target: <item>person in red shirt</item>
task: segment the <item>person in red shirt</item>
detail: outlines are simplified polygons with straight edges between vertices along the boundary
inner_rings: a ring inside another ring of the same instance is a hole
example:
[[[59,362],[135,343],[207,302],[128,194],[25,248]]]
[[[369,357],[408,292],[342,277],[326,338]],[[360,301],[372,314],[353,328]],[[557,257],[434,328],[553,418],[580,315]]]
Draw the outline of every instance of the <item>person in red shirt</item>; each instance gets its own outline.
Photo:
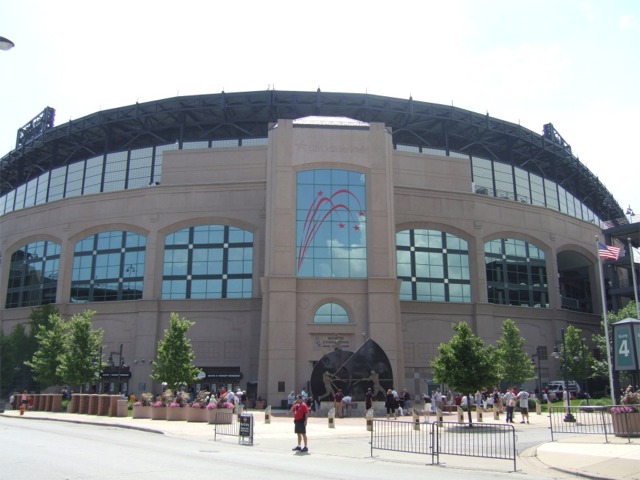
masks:
[[[296,399],[291,409],[294,417],[294,431],[297,435],[298,445],[291,450],[305,452],[308,452],[306,430],[307,420],[309,413],[309,408],[303,400],[301,395],[297,395]],[[304,447],[302,447],[302,442],[304,443]]]

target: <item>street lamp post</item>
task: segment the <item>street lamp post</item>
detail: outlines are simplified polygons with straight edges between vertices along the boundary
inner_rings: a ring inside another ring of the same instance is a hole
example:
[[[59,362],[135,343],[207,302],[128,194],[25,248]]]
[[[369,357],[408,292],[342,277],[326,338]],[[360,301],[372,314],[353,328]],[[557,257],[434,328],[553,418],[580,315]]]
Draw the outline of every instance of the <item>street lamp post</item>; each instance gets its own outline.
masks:
[[[563,327],[561,330],[563,352],[562,355],[562,366],[564,382],[564,390],[563,394],[566,411],[564,419],[565,422],[575,422],[576,420],[572,414],[570,410],[570,396],[568,388],[568,380],[566,363],[567,359],[567,354],[565,334],[565,330]],[[556,359],[560,357],[559,353],[556,346],[552,355],[556,358]]]
[[[586,357],[585,352],[585,348],[584,337],[581,341],[581,358],[583,366],[584,385],[586,401],[587,405],[589,405],[588,379],[589,375],[588,374],[588,366]]]
[[[122,392],[122,384],[121,382],[122,368],[124,364],[123,349],[123,344],[120,344],[119,352],[110,352],[109,362],[112,367],[114,366],[113,357],[114,353],[119,356],[118,372],[117,376],[118,378],[118,393],[121,394]]]
[[[541,355],[542,347],[538,346],[535,353],[532,356],[532,362],[533,362],[537,361],[538,381],[538,394],[541,399],[542,395],[542,388],[541,369],[541,365],[540,363],[541,359]],[[536,359],[535,361],[533,360]]]

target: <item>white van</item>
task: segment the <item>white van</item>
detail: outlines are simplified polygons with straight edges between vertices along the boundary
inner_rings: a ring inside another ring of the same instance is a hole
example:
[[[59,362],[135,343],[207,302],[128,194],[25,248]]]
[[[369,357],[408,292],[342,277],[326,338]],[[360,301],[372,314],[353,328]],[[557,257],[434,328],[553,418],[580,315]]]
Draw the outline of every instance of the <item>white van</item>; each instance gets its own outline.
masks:
[[[551,381],[547,387],[550,393],[554,393],[557,398],[561,398],[565,387],[565,381]],[[569,392],[576,396],[581,392],[580,386],[577,382],[573,381],[568,381],[568,388]]]

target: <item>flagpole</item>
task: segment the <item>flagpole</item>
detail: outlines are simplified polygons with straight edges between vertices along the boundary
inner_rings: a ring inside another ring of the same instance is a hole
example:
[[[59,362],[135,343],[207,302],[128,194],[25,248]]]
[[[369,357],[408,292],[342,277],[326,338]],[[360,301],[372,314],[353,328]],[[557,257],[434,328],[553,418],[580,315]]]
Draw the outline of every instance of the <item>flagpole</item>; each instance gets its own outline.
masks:
[[[637,318],[640,319],[640,306],[638,302],[638,296],[636,280],[635,269],[635,253],[629,237],[628,240],[628,244],[631,262],[631,270],[633,282],[633,286],[636,306],[637,314]]]
[[[601,290],[603,314],[605,335],[606,340],[607,360],[609,376],[610,396],[611,394],[612,405],[616,405],[616,398],[614,389],[613,374],[611,350],[609,331],[609,326],[607,312],[607,307],[602,260],[600,256],[598,236],[596,234],[596,248],[599,266]]]

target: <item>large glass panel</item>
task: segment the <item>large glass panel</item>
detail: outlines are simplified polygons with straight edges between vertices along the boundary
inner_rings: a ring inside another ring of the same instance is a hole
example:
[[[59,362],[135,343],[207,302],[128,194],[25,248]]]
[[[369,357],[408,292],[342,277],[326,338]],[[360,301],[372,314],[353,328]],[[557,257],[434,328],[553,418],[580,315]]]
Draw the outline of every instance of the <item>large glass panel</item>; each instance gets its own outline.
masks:
[[[69,165],[68,169],[66,185],[65,192],[65,198],[82,195],[82,189],[85,163],[86,162],[82,161]]]
[[[27,183],[26,186],[25,202],[24,203],[25,208],[30,207],[35,205],[35,201],[36,195],[37,190],[38,178],[34,178]]]
[[[107,231],[88,236],[76,243],[73,264],[70,301],[74,303],[125,300],[136,300],[142,298],[145,267],[145,260],[146,238],[136,233],[124,231]]]
[[[42,305],[56,302],[57,282],[59,270],[60,245],[54,242],[46,241],[37,241],[26,245],[12,254],[9,272],[6,302],[6,308],[13,308]]]
[[[103,192],[122,190],[125,188],[125,182],[127,170],[127,162],[128,152],[123,152],[112,153],[107,155],[106,160],[104,179],[104,185]]]
[[[558,186],[559,210],[563,213],[568,214],[567,195],[567,194],[566,190],[562,187]]]
[[[99,193],[101,190],[103,163],[103,156],[99,156],[87,160],[85,172],[85,180],[83,194]]]
[[[49,185],[50,172],[48,172],[41,175],[38,180],[38,188],[36,198],[36,205],[44,204],[47,200],[47,196]]]
[[[514,188],[514,180],[511,165],[497,162],[493,162],[494,166],[494,174],[496,189],[496,196],[500,198],[509,199],[515,199]]]
[[[528,172],[522,169],[516,167],[514,169],[515,175],[516,189],[516,193],[517,201],[524,203],[531,203],[531,190],[529,184],[529,176]]]
[[[492,168],[492,161],[485,159],[476,157],[472,157],[472,168],[473,182],[475,186],[475,193],[492,196],[494,195],[493,177]]]
[[[535,205],[542,206],[546,206],[544,186],[542,177],[538,176],[539,175],[530,174],[530,179],[532,202]]]
[[[496,239],[485,243],[485,258],[488,295],[488,301],[492,303],[536,307],[548,307],[547,297],[548,299],[545,255],[543,250],[532,244],[518,239]]]
[[[152,182],[151,169],[153,158],[153,148],[145,148],[131,151],[130,155],[129,172],[127,188],[136,188],[149,186]]]
[[[556,183],[546,179],[544,179],[545,192],[546,202],[546,206],[555,210],[559,210],[558,196],[557,185]]]
[[[67,166],[54,169],[51,173],[51,176],[49,188],[49,193],[48,200],[49,202],[57,200],[63,198],[64,194],[64,187],[65,185]]]
[[[366,179],[364,173],[353,171],[334,169],[320,169],[297,172],[297,217],[296,222],[297,276],[304,277],[367,278],[366,206]]]
[[[25,197],[26,189],[26,185],[22,185],[15,190],[16,193],[14,201],[14,210],[19,210],[23,208],[24,208]]]
[[[165,238],[165,247],[163,273],[162,298],[168,299],[223,298],[250,298],[252,294],[253,244],[253,234],[248,231],[224,225],[199,225],[168,234]]]
[[[400,294],[400,300],[455,302],[463,302],[467,303],[471,301],[469,258],[467,241],[449,233],[435,230],[415,229],[402,231],[396,234],[397,262],[397,276],[402,282]]]

